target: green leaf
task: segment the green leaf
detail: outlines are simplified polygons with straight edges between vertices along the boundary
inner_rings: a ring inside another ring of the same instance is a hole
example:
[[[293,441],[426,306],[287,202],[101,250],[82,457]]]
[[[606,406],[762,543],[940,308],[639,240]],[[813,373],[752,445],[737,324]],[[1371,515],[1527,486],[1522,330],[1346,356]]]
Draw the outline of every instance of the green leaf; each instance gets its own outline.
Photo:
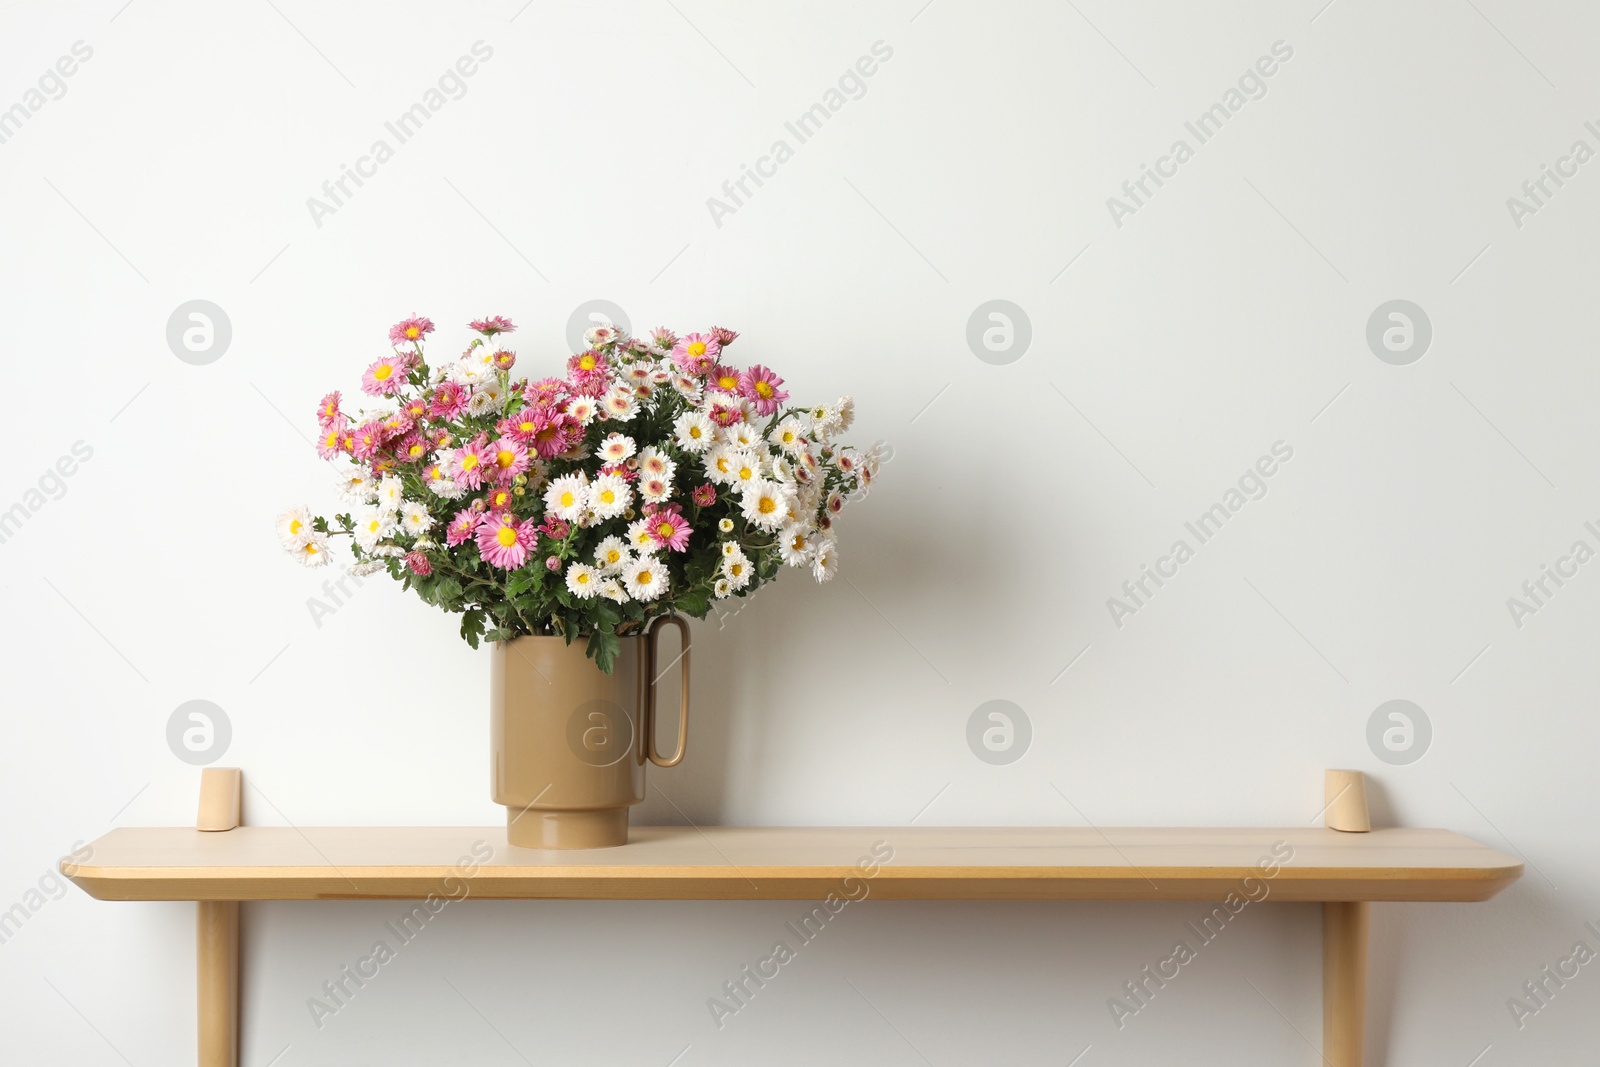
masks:
[[[498,642],[511,640],[515,635],[512,630],[502,627],[497,627],[485,633],[483,639],[492,642]]]
[[[514,573],[507,584],[506,590],[508,597],[515,598],[531,590],[538,585],[542,576],[540,572],[525,568]]]
[[[607,674],[613,673],[616,658],[620,650],[620,640],[614,633],[597,630],[590,636],[587,647],[587,654],[594,659],[600,670]]]
[[[710,608],[710,598],[708,592],[703,588],[695,587],[677,597],[674,604],[677,610],[693,617],[704,619]]]
[[[485,625],[485,612],[478,608],[474,608],[464,613],[460,629],[461,635],[473,649],[479,648],[479,640],[484,631]]]

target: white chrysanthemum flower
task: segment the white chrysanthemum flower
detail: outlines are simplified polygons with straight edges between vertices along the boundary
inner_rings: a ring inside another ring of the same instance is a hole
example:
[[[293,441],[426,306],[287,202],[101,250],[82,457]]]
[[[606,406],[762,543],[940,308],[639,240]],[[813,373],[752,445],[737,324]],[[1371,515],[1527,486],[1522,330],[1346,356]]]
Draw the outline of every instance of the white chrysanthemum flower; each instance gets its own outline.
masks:
[[[547,513],[552,513],[565,520],[578,521],[588,503],[588,489],[586,476],[580,472],[566,474],[553,480],[546,490],[543,497]]]
[[[598,402],[593,398],[585,396],[578,396],[569,401],[566,414],[573,418],[582,426],[588,426],[598,414]]]
[[[761,440],[759,432],[755,427],[748,423],[740,423],[728,428],[726,435],[726,439],[728,443],[740,449],[753,450]]]
[[[628,543],[618,536],[609,536],[601,541],[596,547],[595,556],[596,565],[605,573],[615,573],[629,561]]]
[[[699,403],[702,397],[703,386],[699,380],[691,376],[681,374],[673,376],[672,383],[677,392],[691,403]]]
[[[599,348],[603,346],[615,344],[628,338],[627,331],[608,321],[589,328],[584,334],[585,342],[592,348]]]
[[[799,523],[792,523],[785,526],[780,532],[778,542],[781,556],[785,564],[794,567],[802,566],[810,562],[815,550],[815,533],[811,528]]]
[[[761,479],[762,465],[759,457],[756,453],[746,450],[736,450],[730,454],[730,464],[731,484],[743,487]]]
[[[628,484],[620,475],[606,474],[596,478],[589,488],[588,500],[590,508],[598,519],[608,519],[620,516],[632,501],[632,491]]]
[[[671,482],[658,476],[647,476],[641,478],[639,482],[639,491],[642,498],[651,503],[659,503],[669,498],[673,492],[673,486]]]
[[[721,548],[721,553],[724,558],[731,558],[742,555],[742,549],[738,542],[732,541],[727,541],[722,543]]]
[[[668,575],[666,567],[654,556],[636,558],[623,570],[623,583],[630,596],[637,600],[644,601],[654,600],[666,594],[668,587]]]
[[[429,373],[429,380],[431,384],[437,386],[447,379],[449,374],[449,364],[442,363],[431,366]]]
[[[372,549],[380,541],[394,532],[395,522],[393,513],[380,506],[369,505],[358,509],[354,516],[354,538],[363,548]]]
[[[626,602],[630,599],[621,581],[615,578],[609,578],[602,581],[599,588],[600,595],[608,599],[618,603]]]
[[[708,479],[715,484],[730,485],[736,480],[734,461],[735,452],[727,446],[719,444],[712,447],[705,458],[705,468]]]
[[[407,533],[414,537],[424,534],[431,528],[433,520],[428,510],[423,504],[413,501],[406,501],[400,507],[400,526]]]
[[[635,454],[637,446],[632,438],[621,433],[613,432],[605,437],[596,448],[594,454],[596,458],[607,464],[620,464]]]
[[[746,587],[751,581],[753,570],[752,565],[742,552],[724,558],[721,565],[721,571],[730,583],[734,590],[740,590]]]
[[[371,554],[378,557],[387,559],[402,558],[407,555],[407,550],[401,546],[387,542],[378,545],[371,550]]]
[[[780,456],[771,461],[771,473],[775,479],[784,482],[792,482],[797,480],[796,473],[787,458]]]
[[[790,416],[780,421],[768,435],[767,440],[775,447],[790,455],[796,455],[805,442],[804,427],[800,419]]]
[[[662,385],[673,381],[674,373],[669,363],[663,362],[653,364],[650,373],[651,384]]]
[[[468,357],[456,361],[448,366],[447,378],[459,384],[469,386],[476,386],[496,377],[495,368]]]
[[[634,550],[642,555],[654,555],[660,547],[651,534],[649,519],[641,518],[631,523],[627,530],[628,543]]]
[[[601,399],[600,409],[608,418],[624,422],[631,420],[638,410],[638,402],[631,389],[622,385],[616,385]]]
[[[490,378],[476,386],[468,404],[468,413],[477,416],[497,413],[504,408],[507,397],[506,391],[497,378]]]
[[[330,558],[329,541],[327,535],[312,531],[308,537],[290,551],[305,567],[314,568],[326,565]]]
[[[638,468],[641,475],[658,477],[670,481],[675,474],[676,466],[673,460],[652,444],[638,453]]]
[[[366,577],[384,570],[386,566],[381,561],[369,560],[356,563],[349,567],[348,573],[357,577]]]
[[[782,484],[758,478],[745,484],[741,500],[741,511],[746,520],[762,529],[776,530],[790,519],[789,513],[792,502],[792,489]]]
[[[734,524],[731,518],[725,517],[718,521],[718,530],[724,533],[731,532],[734,528]]]
[[[601,582],[599,572],[592,566],[576,561],[567,568],[565,580],[568,591],[583,599],[589,599],[598,593]]]
[[[674,422],[674,436],[677,443],[683,449],[692,453],[703,453],[713,445],[716,435],[716,425],[705,415],[697,411],[685,411]]]
[[[528,468],[525,472],[526,481],[525,487],[528,492],[538,493],[545,485],[549,476],[549,465],[544,459],[534,457],[530,459]]]
[[[342,501],[351,504],[368,504],[376,498],[376,481],[366,469],[350,468],[343,471],[339,485],[339,494]]]
[[[726,577],[717,579],[713,586],[713,591],[716,598],[720,599],[730,596],[733,590],[731,583]]]
[[[279,516],[276,523],[277,534],[283,547],[288,551],[295,552],[305,547],[315,535],[312,525],[312,517],[308,509],[302,505],[290,508]]]
[[[838,565],[837,545],[832,537],[826,537],[819,540],[815,547],[812,562],[812,574],[819,583],[831,579],[837,571]]]
[[[836,489],[829,492],[826,501],[826,509],[829,514],[833,516],[839,515],[842,511],[846,502],[845,496]]]
[[[855,406],[853,397],[847,395],[839,398],[833,408],[838,420],[838,432],[848,431],[853,424],[855,416]]]
[[[377,488],[377,505],[384,510],[392,513],[398,510],[404,499],[404,489],[403,484],[399,478],[392,476],[385,476],[379,482]]]

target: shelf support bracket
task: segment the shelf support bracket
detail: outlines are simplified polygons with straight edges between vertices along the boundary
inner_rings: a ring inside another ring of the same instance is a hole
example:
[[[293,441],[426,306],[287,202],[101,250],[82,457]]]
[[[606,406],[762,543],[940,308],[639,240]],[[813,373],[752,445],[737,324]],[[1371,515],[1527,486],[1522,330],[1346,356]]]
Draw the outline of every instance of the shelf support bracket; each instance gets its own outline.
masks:
[[[1323,903],[1323,1057],[1330,1067],[1364,1067],[1370,903],[1365,901],[1331,901]],[[1329,770],[1325,771],[1325,826],[1335,830],[1358,833],[1371,830],[1364,775],[1359,771]]]
[[[197,906],[197,1018],[199,1067],[238,1067],[239,901],[198,901]],[[201,832],[226,832],[240,825],[241,791],[241,771],[236,768],[207,768],[202,771],[200,798],[196,827]]]

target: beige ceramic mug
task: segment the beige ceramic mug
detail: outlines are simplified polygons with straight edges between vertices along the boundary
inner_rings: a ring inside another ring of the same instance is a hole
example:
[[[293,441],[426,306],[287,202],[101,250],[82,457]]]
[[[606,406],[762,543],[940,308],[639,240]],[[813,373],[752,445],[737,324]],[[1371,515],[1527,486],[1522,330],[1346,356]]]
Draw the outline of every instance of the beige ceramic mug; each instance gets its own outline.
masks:
[[[643,800],[646,760],[668,768],[682,761],[687,743],[690,638],[686,621],[678,615],[659,616],[644,634],[622,638],[612,674],[606,675],[585,655],[585,643],[552,636],[525,636],[491,646],[491,735],[493,800],[507,807],[508,841],[513,846],[562,849],[608,847],[627,843],[629,807]],[[682,644],[679,725],[676,751],[667,759],[655,747],[655,684],[675,663],[658,664],[656,638],[663,622],[677,626]]]

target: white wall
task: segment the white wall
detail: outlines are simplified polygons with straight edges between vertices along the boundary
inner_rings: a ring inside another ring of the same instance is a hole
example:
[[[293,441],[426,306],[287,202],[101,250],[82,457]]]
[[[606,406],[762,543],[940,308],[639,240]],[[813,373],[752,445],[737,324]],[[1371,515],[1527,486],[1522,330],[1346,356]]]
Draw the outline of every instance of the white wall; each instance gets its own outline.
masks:
[[[1600,14],[1585,4],[1303,2],[1212,5],[666,2],[350,4],[98,0],[0,9],[0,108],[16,103],[79,40],[94,54],[0,149],[0,301],[7,327],[5,509],[80,440],[94,453],[0,550],[7,739],[0,751],[0,905],[43,904],[0,948],[6,1062],[156,1065],[192,1057],[192,907],[27,896],[63,852],[114,827],[190,823],[198,774],[167,749],[167,717],[191,698],[225,708],[252,824],[488,824],[486,666],[431,609],[373,580],[319,628],[306,606],[325,580],[279,555],[270,522],[284,503],[329,504],[325,469],[302,439],[323,389],[352,383],[394,319],[415,309],[456,331],[472,315],[510,314],[525,361],[562,357],[567,316],[592,297],[620,303],[637,327],[731,325],[805,397],[857,396],[859,438],[893,443],[880,490],[842,523],[843,583],[785,579],[724,629],[698,626],[692,747],[636,818],[730,824],[909,823],[1096,825],[1305,825],[1319,808],[1323,767],[1372,772],[1383,821],[1452,828],[1528,859],[1528,876],[1490,905],[1376,907],[1372,1044],[1397,1064],[1572,1063],[1593,1055],[1600,979],[1587,968],[1519,1030],[1505,1003],[1598,921],[1594,689],[1600,564],[1589,564],[1519,626],[1506,601],[1600,522],[1592,300],[1600,163],[1590,163],[1518,226],[1505,202],[1600,123],[1592,55]],[[244,1063],[357,1064],[1067,1063],[1320,1063],[1319,924],[1309,906],[1253,910],[1119,1032],[1106,1000],[1180,936],[1199,906],[865,904],[719,1032],[704,1003],[797,914],[793,903],[480,904],[453,909],[319,1031],[305,999],[380,936],[397,903],[248,907]],[[480,39],[494,56],[345,206],[315,225],[305,203]],[[1280,440],[1294,456],[1138,613],[1116,625],[1106,602]],[[1020,361],[990,366],[968,349],[967,317],[996,297],[1025,308],[1034,339]],[[172,310],[199,297],[225,309],[234,338],[211,365],[181,363],[164,339]],[[995,698],[1023,707],[1034,732],[1024,759],[995,767],[967,748],[968,716]],[[1434,338],[1420,361],[1392,366],[1368,348],[1367,318],[1394,298],[1425,308]],[[1424,759],[1392,766],[1367,745],[1368,717],[1392,698],[1424,708],[1434,733]],[[894,54],[808,144],[783,129],[880,40]],[[1206,145],[1184,129],[1280,40],[1294,53]],[[705,202],[780,137],[797,149],[775,177],[718,226]],[[1119,226],[1106,201],[1182,136],[1195,156]]]

